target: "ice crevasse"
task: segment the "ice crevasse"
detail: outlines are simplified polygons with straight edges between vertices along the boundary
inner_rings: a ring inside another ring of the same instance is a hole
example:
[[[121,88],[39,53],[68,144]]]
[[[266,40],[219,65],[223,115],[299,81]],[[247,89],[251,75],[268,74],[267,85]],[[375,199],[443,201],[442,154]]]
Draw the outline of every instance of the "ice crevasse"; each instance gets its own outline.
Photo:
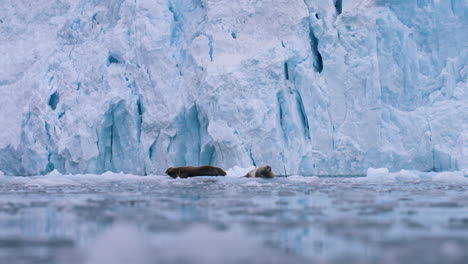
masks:
[[[277,174],[324,175],[344,175],[365,174],[368,167],[386,167],[392,171],[407,170],[433,171],[468,170],[468,110],[467,81],[468,5],[465,0],[180,0],[53,0],[24,1],[2,0],[0,11],[0,170],[7,175],[37,175],[56,170],[62,173],[101,173],[109,171],[137,174],[163,174],[168,166],[210,164],[227,168],[270,164]]]

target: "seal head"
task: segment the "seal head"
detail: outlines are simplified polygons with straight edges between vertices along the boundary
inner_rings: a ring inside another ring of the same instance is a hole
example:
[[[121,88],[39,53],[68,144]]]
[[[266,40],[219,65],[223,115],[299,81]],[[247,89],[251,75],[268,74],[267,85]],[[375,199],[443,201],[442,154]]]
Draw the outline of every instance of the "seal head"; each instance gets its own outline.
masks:
[[[271,166],[261,166],[263,167],[259,167],[252,170],[245,175],[245,177],[253,177],[266,178],[270,178],[274,177],[274,174],[272,170]]]

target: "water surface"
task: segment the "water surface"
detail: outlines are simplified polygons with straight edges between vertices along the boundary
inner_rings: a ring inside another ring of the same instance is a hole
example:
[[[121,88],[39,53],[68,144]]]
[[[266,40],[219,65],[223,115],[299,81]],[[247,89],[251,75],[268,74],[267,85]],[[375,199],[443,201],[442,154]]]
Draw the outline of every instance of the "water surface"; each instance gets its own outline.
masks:
[[[176,180],[163,176],[149,176],[143,177],[114,174],[100,175],[53,176],[39,177],[0,177],[0,263],[250,263],[468,263],[468,181],[440,181],[418,177],[370,179],[366,178],[324,178],[295,176],[286,178],[256,179],[229,177],[202,177]]]

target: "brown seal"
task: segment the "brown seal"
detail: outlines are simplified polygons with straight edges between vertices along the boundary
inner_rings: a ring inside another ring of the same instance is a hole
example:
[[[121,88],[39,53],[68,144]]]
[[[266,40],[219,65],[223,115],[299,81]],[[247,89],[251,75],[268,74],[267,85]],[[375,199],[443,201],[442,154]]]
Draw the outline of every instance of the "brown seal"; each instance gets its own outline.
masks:
[[[189,166],[175,167],[171,167],[166,170],[166,174],[174,178],[180,177],[181,178],[185,178],[199,176],[225,176],[226,172],[222,169],[221,168],[207,165],[205,166]]]
[[[272,170],[271,166],[263,166],[254,169],[247,173],[244,177],[257,177],[266,178],[270,178],[274,177],[274,174]]]

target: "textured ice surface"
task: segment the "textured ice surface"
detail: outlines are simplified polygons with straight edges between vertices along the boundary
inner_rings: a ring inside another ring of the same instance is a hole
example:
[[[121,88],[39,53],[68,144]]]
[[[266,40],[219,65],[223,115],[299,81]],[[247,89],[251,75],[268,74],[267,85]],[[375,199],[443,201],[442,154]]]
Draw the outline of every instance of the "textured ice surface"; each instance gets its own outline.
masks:
[[[137,176],[107,173],[103,175],[63,175],[57,174],[35,177],[0,177],[0,263],[94,263],[132,263],[136,264],[157,263],[346,263],[421,263],[468,263],[468,178],[459,173],[423,173],[412,171],[390,173],[385,169],[370,169],[367,177],[356,178],[348,177],[326,178],[295,176],[266,179],[238,178],[236,172],[224,177],[201,177],[186,179],[173,179],[167,176]]]
[[[0,170],[9,175],[30,175],[45,174],[55,169],[63,173],[100,173],[108,171],[142,174],[162,174],[168,166],[210,164],[226,167],[270,164],[278,174],[335,175],[365,174],[368,167],[386,167],[393,171],[412,169],[424,171],[468,170],[467,35],[467,0],[353,0],[290,0],[286,1],[246,0],[233,1],[227,0],[112,0],[102,1],[42,0],[34,1],[2,0],[0,13]]]

